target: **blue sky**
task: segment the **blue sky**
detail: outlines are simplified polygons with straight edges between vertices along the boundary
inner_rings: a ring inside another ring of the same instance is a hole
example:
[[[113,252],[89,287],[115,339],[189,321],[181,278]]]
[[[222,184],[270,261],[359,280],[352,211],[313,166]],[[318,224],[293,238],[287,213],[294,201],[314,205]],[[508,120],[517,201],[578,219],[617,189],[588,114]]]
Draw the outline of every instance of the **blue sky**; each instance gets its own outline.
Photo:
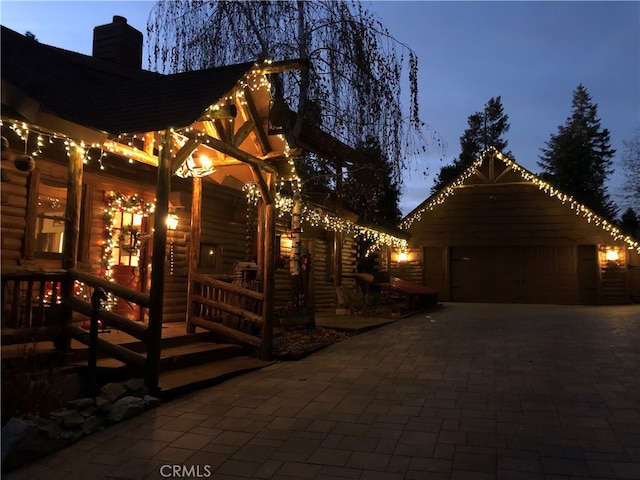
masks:
[[[623,172],[619,166],[623,140],[631,140],[640,125],[640,2],[400,2],[374,1],[365,3],[389,29],[392,35],[412,48],[419,57],[420,108],[423,119],[446,143],[444,153],[434,147],[431,154],[415,159],[415,171],[407,172],[401,208],[406,213],[428,197],[433,180],[442,165],[459,155],[459,139],[467,126],[467,116],[481,110],[490,97],[499,96],[512,126],[506,137],[517,162],[536,173],[539,151],[571,113],[572,92],[582,82],[597,105],[603,128],[609,129],[613,147],[617,149],[616,170],[609,184],[609,194],[623,206],[619,198]],[[144,33],[153,2],[139,1],[105,1],[47,2],[2,0],[0,4],[0,23],[20,33],[31,31],[43,43],[91,55],[93,27],[110,22],[114,14],[126,17],[129,23]],[[426,169],[429,174],[426,178],[421,172]]]

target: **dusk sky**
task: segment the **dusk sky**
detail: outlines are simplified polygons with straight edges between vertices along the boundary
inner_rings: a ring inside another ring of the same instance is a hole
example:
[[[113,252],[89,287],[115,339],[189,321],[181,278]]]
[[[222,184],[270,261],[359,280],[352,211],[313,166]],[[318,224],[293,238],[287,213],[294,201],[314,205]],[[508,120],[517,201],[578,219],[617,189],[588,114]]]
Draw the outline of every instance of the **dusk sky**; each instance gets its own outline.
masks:
[[[459,138],[467,127],[467,117],[482,109],[491,97],[500,96],[512,127],[507,135],[508,147],[521,165],[537,173],[540,150],[571,113],[572,93],[580,83],[584,85],[597,105],[602,127],[610,130],[612,145],[619,151],[614,159],[617,169],[609,184],[609,192],[622,208],[620,185],[624,173],[619,166],[623,140],[631,140],[640,126],[640,2],[366,2],[395,37],[412,48],[419,57],[419,81],[421,117],[446,144],[444,153],[432,145],[432,153],[418,159],[415,171],[407,173],[401,207],[405,214],[429,196],[433,180],[442,165],[450,161],[460,153]],[[41,43],[91,55],[93,27],[111,22],[113,15],[125,16],[130,24],[144,33],[153,2],[139,1],[105,1],[47,2],[0,0],[0,23],[22,34],[30,30]],[[144,44],[144,57],[146,62],[148,45]],[[426,168],[429,174],[426,179],[421,172]]]

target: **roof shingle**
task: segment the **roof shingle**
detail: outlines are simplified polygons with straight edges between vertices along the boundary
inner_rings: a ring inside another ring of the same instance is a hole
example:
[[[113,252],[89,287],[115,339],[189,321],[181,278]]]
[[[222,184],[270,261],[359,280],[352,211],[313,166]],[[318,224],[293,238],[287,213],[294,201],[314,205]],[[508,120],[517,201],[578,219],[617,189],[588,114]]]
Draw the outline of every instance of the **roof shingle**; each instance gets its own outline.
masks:
[[[254,66],[253,62],[181,73],[166,75],[127,67],[73,52],[41,44],[35,40],[21,35],[3,26],[1,41],[1,69],[2,79],[12,84],[40,103],[45,109],[66,120],[97,130],[113,134],[140,133],[187,126],[196,121],[205,110],[225,95]],[[3,98],[3,106],[13,107],[8,99]]]

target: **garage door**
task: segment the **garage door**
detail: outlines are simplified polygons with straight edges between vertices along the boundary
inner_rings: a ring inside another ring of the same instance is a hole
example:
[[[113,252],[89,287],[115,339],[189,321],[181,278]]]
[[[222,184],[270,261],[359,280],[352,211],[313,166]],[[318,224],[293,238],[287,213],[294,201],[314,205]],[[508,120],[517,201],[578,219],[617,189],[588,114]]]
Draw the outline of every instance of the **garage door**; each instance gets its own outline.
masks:
[[[451,296],[452,301],[479,302],[573,304],[580,303],[577,273],[577,251],[575,247],[547,246],[493,247],[452,247],[450,252]]]

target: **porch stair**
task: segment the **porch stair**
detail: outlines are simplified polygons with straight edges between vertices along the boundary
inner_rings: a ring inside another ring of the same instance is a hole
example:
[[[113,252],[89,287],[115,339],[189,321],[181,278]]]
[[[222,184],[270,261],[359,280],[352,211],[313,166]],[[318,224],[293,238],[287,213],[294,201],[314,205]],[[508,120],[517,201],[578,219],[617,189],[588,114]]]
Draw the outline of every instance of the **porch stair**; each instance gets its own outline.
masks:
[[[186,334],[162,339],[159,382],[159,396],[163,399],[171,398],[198,389],[215,385],[241,374],[265,367],[272,363],[246,355],[242,347],[235,344],[217,343],[209,332]],[[121,381],[136,375],[127,365],[111,357],[99,355],[97,361],[98,376],[107,381]],[[87,366],[88,347],[82,346],[68,356],[65,365]],[[120,343],[120,346],[141,354],[146,354],[146,346],[142,341]]]

